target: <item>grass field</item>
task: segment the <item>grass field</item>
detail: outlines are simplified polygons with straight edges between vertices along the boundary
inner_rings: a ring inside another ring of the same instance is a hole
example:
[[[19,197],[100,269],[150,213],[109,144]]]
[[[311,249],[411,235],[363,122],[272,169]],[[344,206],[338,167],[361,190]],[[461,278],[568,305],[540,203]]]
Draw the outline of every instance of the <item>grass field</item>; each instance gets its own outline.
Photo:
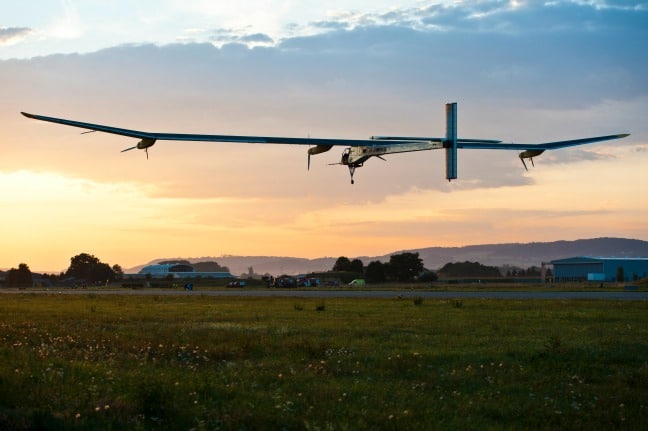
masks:
[[[296,429],[319,430],[390,429],[642,429],[648,421],[648,304],[644,301],[548,301],[365,299],[235,298],[189,296],[10,294],[0,296],[0,429]]]

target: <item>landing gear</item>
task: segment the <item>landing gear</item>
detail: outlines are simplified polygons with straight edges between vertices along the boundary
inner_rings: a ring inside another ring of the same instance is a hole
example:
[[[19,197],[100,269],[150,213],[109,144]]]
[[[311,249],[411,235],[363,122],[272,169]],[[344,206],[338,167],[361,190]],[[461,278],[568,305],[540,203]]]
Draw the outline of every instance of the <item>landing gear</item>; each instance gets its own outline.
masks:
[[[348,167],[351,179],[351,184],[354,184],[354,178],[355,169],[363,166],[363,162],[367,160],[370,157],[362,157],[352,160],[351,155],[351,148],[346,148],[343,153],[341,160],[339,164],[344,165]]]
[[[348,167],[351,179],[351,183],[352,185],[354,184],[354,180],[353,178],[356,167],[355,165],[348,165]]]

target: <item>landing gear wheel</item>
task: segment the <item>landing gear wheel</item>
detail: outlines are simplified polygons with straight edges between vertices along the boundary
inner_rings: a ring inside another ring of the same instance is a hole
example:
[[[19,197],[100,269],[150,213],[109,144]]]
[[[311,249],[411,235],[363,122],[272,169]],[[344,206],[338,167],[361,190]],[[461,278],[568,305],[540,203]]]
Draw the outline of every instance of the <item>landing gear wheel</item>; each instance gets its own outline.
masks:
[[[348,165],[348,167],[351,179],[351,183],[352,185],[354,184],[354,180],[353,178],[356,167],[357,166],[352,165]]]

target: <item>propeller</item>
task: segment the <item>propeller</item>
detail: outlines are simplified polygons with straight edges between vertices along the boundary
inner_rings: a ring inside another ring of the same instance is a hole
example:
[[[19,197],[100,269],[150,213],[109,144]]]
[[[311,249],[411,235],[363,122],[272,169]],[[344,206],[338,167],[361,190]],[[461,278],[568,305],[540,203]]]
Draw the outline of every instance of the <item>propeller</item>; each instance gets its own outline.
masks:
[[[133,146],[125,149],[121,151],[122,153],[128,151],[135,149],[141,149],[137,146]],[[149,158],[148,151],[148,147],[145,147],[144,150],[145,150],[147,161]]]
[[[130,147],[123,150],[120,152],[124,152],[129,151],[135,149],[144,149],[146,154],[147,159],[148,161],[148,148],[155,144],[156,140],[157,139],[151,138],[143,138],[136,146]]]

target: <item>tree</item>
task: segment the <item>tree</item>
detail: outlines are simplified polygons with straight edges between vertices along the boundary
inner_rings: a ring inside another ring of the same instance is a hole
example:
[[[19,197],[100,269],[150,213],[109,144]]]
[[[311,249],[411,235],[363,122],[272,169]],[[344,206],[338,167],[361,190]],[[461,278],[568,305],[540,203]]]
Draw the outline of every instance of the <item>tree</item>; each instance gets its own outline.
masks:
[[[438,275],[434,272],[426,269],[425,268],[419,277],[418,276],[418,281],[423,282],[434,282],[438,281]]]
[[[351,262],[347,257],[341,256],[336,260],[336,261],[332,269],[332,271],[351,271]]]
[[[6,272],[5,279],[5,285],[12,287],[31,287],[33,283],[32,274],[27,264],[22,263],[18,265],[18,269],[12,268]]]
[[[359,259],[354,259],[350,262],[349,267],[349,271],[353,272],[362,273],[364,272],[364,266],[363,262]]]
[[[117,280],[122,280],[124,275],[123,269],[122,269],[120,265],[116,264],[112,266],[112,271],[114,272],[116,281]]]
[[[421,273],[424,267],[422,260],[419,256],[419,253],[408,253],[395,254],[390,257],[389,266],[391,275],[399,281],[411,281]]]
[[[384,282],[386,279],[386,265],[379,261],[371,261],[367,266],[365,270],[365,275],[369,282],[377,283]]]
[[[448,263],[441,268],[438,272],[447,277],[501,277],[501,273],[497,267],[483,265],[478,262],[474,262],[464,261],[466,262]],[[512,273],[513,276],[522,276],[525,274],[520,270],[514,270]]]
[[[115,273],[108,264],[102,262],[94,256],[86,253],[83,253],[71,258],[71,265],[65,273],[66,277],[72,277],[90,282],[102,282],[115,280]]]

